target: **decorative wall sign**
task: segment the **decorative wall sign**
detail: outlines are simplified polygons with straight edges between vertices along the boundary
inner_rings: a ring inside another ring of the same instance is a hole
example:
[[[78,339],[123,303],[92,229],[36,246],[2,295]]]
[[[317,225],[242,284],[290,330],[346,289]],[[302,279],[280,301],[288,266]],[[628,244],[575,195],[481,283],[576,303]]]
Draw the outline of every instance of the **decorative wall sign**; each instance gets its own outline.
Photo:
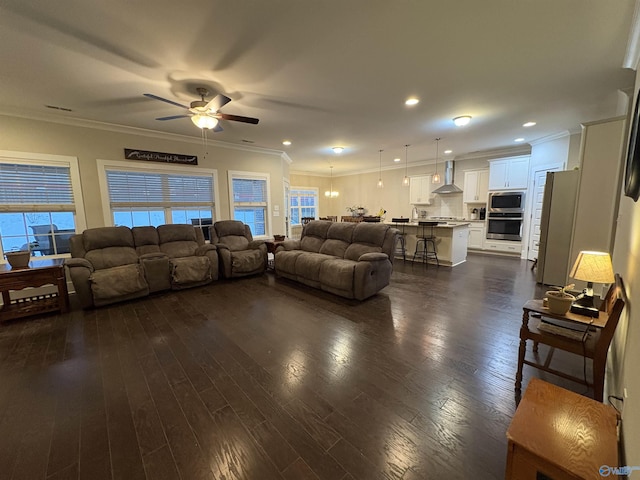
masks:
[[[625,195],[633,199],[635,203],[640,198],[640,92],[637,96],[635,108],[631,122],[631,131],[626,161],[625,182]]]
[[[124,148],[124,154],[126,159],[141,160],[168,163],[175,163],[193,165],[197,165],[198,156],[177,154],[139,150],[129,149]]]

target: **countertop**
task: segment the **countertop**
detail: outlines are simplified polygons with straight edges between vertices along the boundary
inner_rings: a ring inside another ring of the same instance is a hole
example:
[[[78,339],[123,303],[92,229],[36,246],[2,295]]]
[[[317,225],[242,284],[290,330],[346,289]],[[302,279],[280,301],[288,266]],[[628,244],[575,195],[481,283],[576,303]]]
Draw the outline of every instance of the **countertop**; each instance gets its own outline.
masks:
[[[452,229],[458,227],[467,226],[471,223],[468,221],[438,221],[438,225],[434,226],[434,228],[447,228]],[[413,227],[420,227],[419,222],[407,222],[397,223],[389,221],[385,221],[384,223],[390,225],[401,227],[402,225]],[[427,222],[432,221],[437,221],[433,220],[426,219],[421,221]]]

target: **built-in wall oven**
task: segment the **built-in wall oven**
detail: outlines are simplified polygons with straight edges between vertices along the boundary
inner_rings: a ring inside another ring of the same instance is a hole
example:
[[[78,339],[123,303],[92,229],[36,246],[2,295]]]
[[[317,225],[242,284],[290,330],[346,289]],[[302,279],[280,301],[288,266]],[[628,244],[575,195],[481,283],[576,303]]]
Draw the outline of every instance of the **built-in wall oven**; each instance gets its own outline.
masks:
[[[525,196],[524,192],[519,191],[517,192],[491,192],[489,195],[489,206],[487,218],[487,239],[491,239],[515,241],[521,241],[524,215],[524,200]]]

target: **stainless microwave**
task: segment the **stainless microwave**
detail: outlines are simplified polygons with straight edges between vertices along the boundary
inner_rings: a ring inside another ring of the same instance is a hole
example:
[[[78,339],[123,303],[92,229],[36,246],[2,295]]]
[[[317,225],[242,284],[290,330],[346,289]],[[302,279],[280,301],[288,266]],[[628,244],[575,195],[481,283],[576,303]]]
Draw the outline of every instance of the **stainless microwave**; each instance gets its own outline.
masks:
[[[489,203],[488,205],[489,213],[494,212],[508,213],[509,212],[517,213],[524,212],[525,192],[519,191],[512,192],[489,192]]]

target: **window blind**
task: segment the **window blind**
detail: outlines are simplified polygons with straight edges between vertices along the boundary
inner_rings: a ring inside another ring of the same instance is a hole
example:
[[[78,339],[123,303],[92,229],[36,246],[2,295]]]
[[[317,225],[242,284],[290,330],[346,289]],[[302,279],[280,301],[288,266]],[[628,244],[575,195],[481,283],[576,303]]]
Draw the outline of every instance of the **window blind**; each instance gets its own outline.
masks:
[[[210,206],[214,202],[213,193],[213,178],[209,176],[181,175],[170,173],[164,173],[108,170],[106,173],[111,207],[140,206],[156,206],[160,204],[164,206],[173,206],[188,205],[193,206],[206,205]]]
[[[267,199],[266,190],[267,181],[263,179],[233,178],[232,182],[234,202],[243,203],[262,204],[266,204]]]
[[[74,199],[71,181],[70,167],[66,167],[28,164],[20,164],[0,163],[0,211],[75,211]]]

